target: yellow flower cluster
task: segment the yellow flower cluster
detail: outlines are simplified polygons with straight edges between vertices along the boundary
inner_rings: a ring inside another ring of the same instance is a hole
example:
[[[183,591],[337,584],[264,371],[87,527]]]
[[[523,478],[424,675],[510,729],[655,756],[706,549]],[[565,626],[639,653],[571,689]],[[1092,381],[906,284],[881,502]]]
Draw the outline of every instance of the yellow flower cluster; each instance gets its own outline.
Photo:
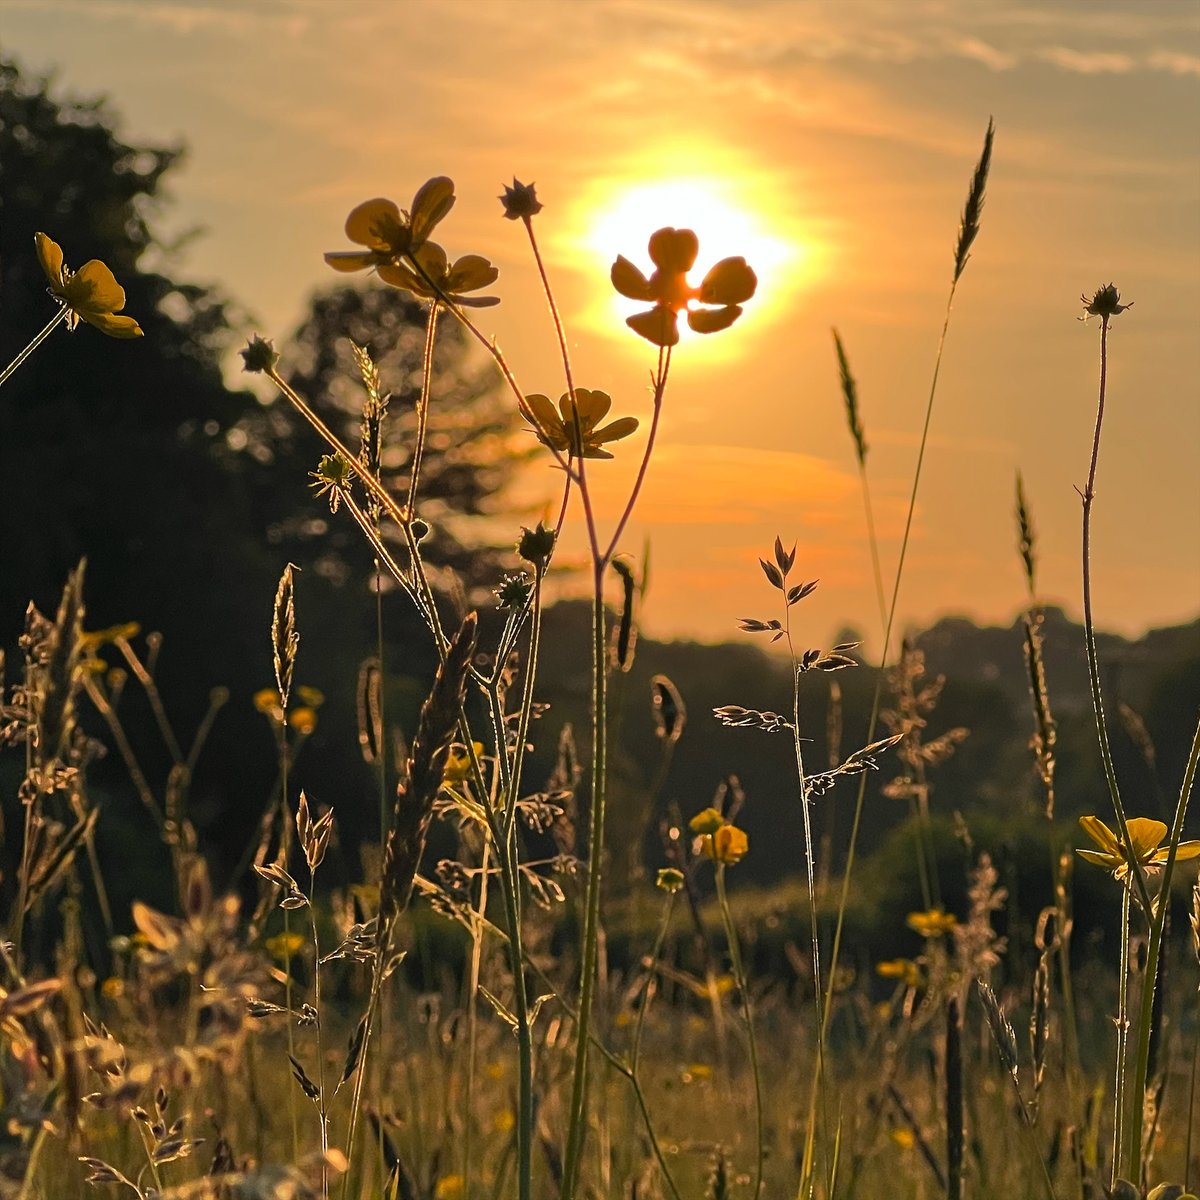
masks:
[[[700,849],[705,856],[722,865],[734,865],[748,854],[748,838],[745,832],[726,820],[718,810],[710,806],[691,819],[688,826],[700,839]]]

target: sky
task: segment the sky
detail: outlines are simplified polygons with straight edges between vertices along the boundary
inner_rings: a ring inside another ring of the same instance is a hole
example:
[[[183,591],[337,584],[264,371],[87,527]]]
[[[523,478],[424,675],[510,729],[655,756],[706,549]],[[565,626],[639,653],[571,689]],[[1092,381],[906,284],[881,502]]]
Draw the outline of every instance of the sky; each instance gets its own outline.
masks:
[[[623,548],[652,564],[642,626],[655,637],[733,638],[739,617],[774,618],[777,599],[756,563],[777,537],[797,545],[796,576],[822,582],[796,613],[812,645],[848,624],[874,637],[880,625],[857,468],[841,400],[830,328],[840,330],[858,383],[872,502],[890,592],[951,275],[958,220],[989,116],[997,132],[982,229],[955,297],[899,605],[901,625],[923,625],[948,614],[1007,624],[1025,601],[1012,515],[1015,472],[1021,470],[1039,538],[1041,598],[1080,612],[1080,503],[1095,415],[1100,323],[1081,323],[1079,296],[1112,281],[1135,306],[1112,324],[1108,403],[1093,519],[1094,596],[1098,625],[1129,634],[1200,615],[1200,5],[1193,0],[1041,0],[256,0],[0,0],[0,51],[76,94],[108,96],[129,142],[187,144],[157,226],[168,233],[200,228],[172,270],[223,289],[283,352],[313,290],[336,282],[321,253],[349,247],[342,224],[354,204],[381,195],[405,206],[426,178],[452,176],[459,201],[437,233],[452,255],[482,253],[500,268],[500,306],[477,313],[526,392],[562,393],[560,357],[522,226],[503,219],[497,195],[514,176],[538,185],[537,231],[568,333],[577,385],[611,393],[614,414],[640,417],[643,429],[588,471],[602,527],[623,508],[644,442],[655,349],[628,329],[607,273],[618,252],[648,270],[647,236],[661,225],[695,228],[701,242],[696,274],[726,255],[743,255],[759,273],[759,289],[734,327],[676,348],[658,441]],[[518,481],[524,499],[549,506],[560,484],[547,454]],[[577,510],[563,551],[583,553]]]

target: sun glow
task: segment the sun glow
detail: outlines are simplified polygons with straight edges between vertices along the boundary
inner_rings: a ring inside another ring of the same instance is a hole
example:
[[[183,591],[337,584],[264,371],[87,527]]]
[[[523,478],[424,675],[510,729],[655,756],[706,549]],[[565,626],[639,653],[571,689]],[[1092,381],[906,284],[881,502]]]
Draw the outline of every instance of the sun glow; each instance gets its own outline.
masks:
[[[692,229],[699,239],[699,257],[689,278],[697,285],[711,265],[728,256],[743,256],[758,276],[758,289],[737,326],[756,325],[780,315],[786,296],[811,275],[811,251],[799,238],[787,235],[781,226],[774,230],[754,209],[754,192],[735,174],[729,177],[696,175],[624,184],[614,180],[599,188],[581,205],[577,223],[582,231],[576,247],[590,271],[601,269],[605,275],[618,255],[623,255],[648,274],[653,269],[646,247],[651,233],[664,226]],[[595,328],[623,338],[629,335],[623,319],[645,306],[610,291],[591,306],[584,319]],[[681,340],[716,345],[729,339],[730,334],[696,335],[680,321]]]

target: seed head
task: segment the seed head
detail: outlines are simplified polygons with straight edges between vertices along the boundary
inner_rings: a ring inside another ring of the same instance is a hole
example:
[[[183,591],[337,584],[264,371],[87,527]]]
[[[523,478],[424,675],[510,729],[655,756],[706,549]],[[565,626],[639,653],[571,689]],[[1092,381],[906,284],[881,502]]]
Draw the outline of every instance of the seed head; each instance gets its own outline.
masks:
[[[542,210],[543,205],[537,200],[534,183],[523,184],[514,177],[512,185],[506,186],[503,194],[499,197],[504,209],[504,216],[511,220],[528,220]]]

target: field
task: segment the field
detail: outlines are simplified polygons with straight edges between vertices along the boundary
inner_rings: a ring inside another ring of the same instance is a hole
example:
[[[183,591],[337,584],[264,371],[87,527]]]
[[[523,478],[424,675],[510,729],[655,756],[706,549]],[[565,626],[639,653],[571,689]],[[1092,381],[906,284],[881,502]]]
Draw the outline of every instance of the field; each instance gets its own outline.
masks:
[[[546,213],[534,186],[512,180],[498,212],[526,239],[562,370],[561,399],[526,390],[480,322],[498,273],[484,256],[449,257],[437,241],[457,199],[449,177],[414,180],[411,200],[364,200],[345,219],[346,244],[325,255],[338,273],[370,272],[366,296],[404,294],[411,406],[357,328],[340,330],[341,409],[305,391],[299,349],[254,336],[240,353],[321,456],[303,475],[260,460],[279,493],[313,488],[374,596],[359,613],[377,652],[338,668],[356,720],[344,738],[376,785],[368,806],[298,784],[317,752],[327,696],[309,683],[304,585],[318,558],[284,567],[260,624],[273,675],[231,741],[206,746],[230,695],[216,690],[184,729],[159,683],[174,647],[126,622],[96,628],[87,609],[92,561],[68,575],[56,608],[30,608],[0,687],[6,914],[0,978],[0,1198],[135,1194],[145,1200],[573,1200],[988,1198],[1179,1200],[1200,1184],[1200,893],[1186,820],[1200,753],[1192,712],[1176,713],[1187,741],[1157,749],[1138,713],[1115,700],[1099,647],[1090,548],[1103,519],[1104,435],[1113,328],[1130,306],[1111,282],[1082,296],[1098,382],[1088,475],[1079,492],[1088,770],[1060,774],[1060,730],[1034,517],[1018,475],[1013,540],[1026,588],[1024,725],[1007,743],[997,787],[1020,799],[1018,855],[989,842],[996,825],[934,792],[973,734],[942,714],[944,680],[897,626],[898,607],[960,289],[983,245],[997,131],[989,121],[975,162],[963,163],[959,220],[947,233],[947,294],[894,575],[881,564],[853,348],[835,332],[831,356],[860,480],[883,652],[869,660],[857,638],[812,647],[802,618],[819,574],[781,531],[747,579],[743,631],[759,639],[786,681],[782,702],[766,692],[767,666],[735,678],[738,699],[698,708],[666,672],[640,677],[639,617],[655,596],[626,542],[688,336],[734,339],[759,286],[753,263],[735,255],[696,279],[697,235],[667,226],[611,264],[611,288],[640,307],[625,323],[644,343],[651,377],[649,428],[579,383],[540,239]],[[460,413],[446,414],[444,342],[484,360],[508,414],[561,482],[553,517],[522,527],[513,552],[448,540],[456,504],[487,514],[486,453],[456,484],[448,449],[477,412],[468,379]],[[156,333],[106,264],[94,258],[72,271],[53,235],[39,231],[26,253],[42,307],[3,319],[43,327],[0,374],[15,387],[80,326],[95,350]],[[768,746],[787,813],[775,833],[727,767],[704,795],[668,787],[688,730],[708,727]],[[211,754],[250,760],[267,729],[274,749],[269,800],[196,788]],[[551,604],[561,537],[579,532],[588,609]],[[614,522],[592,503],[597,469],[625,453],[635,465]],[[880,796],[905,814],[884,855],[868,826]],[[1180,759],[1177,790],[1146,799],[1159,754]],[[738,886],[773,851],[795,866],[784,881]],[[411,624],[397,653],[383,596]],[[344,297],[346,323],[389,310]],[[590,672],[572,675],[564,628]],[[1130,786],[1129,745],[1148,774]],[[112,471],[138,473],[143,446]]]

